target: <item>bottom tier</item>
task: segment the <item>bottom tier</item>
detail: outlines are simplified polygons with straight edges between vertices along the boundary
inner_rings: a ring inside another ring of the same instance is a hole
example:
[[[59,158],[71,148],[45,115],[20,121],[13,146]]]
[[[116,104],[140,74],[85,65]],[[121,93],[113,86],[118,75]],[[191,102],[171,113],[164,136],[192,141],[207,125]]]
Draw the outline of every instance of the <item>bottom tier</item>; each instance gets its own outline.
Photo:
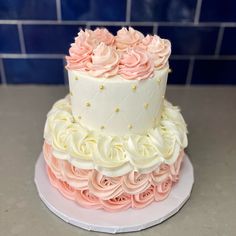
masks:
[[[155,201],[157,202],[167,198],[174,184],[178,181],[181,165],[184,155],[183,149],[179,154],[179,156],[173,164],[162,164],[155,170],[147,174],[141,174],[136,171],[132,171],[122,176],[114,177],[110,177],[106,176],[94,169],[79,169],[66,160],[62,160],[54,157],[52,146],[45,142],[43,150],[44,152],[44,157],[47,164],[47,171],[50,182],[55,187],[67,198],[75,201],[80,205],[87,208],[102,209],[112,212],[120,211],[130,208],[143,208]]]

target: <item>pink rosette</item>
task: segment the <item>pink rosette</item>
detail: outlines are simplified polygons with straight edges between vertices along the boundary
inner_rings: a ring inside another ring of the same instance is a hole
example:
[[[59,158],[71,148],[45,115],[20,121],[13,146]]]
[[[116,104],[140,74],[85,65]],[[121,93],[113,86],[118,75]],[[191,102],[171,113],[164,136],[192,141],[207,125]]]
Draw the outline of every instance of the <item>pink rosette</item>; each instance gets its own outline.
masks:
[[[86,30],[85,31],[81,30],[80,31],[78,35],[75,39],[75,43],[71,43],[71,47],[69,50],[69,56],[66,56],[67,64],[66,68],[70,70],[75,70],[88,71],[88,64],[91,60],[91,55],[94,47],[97,43],[94,39],[92,33],[92,31]]]
[[[90,176],[88,183],[88,187],[90,192],[94,195],[100,199],[105,200],[115,198],[122,194],[123,192],[121,185],[121,177],[108,177],[103,175],[97,171],[95,170],[94,169],[92,173]]]
[[[78,190],[76,193],[75,199],[78,204],[85,208],[94,209],[98,209],[102,208],[102,206],[98,198],[89,192],[89,190],[85,189],[83,190]]]
[[[105,210],[111,212],[115,212],[125,210],[131,207],[131,195],[123,193],[119,196],[108,200],[101,200],[102,205]]]
[[[47,164],[50,168],[52,171],[55,176],[56,174],[56,177],[62,179],[63,177],[61,173],[61,164],[62,160],[60,160],[54,157],[52,153],[52,149],[51,145],[47,144],[49,143],[44,142],[43,149],[44,158]]]
[[[135,208],[143,208],[145,207],[154,201],[155,189],[155,188],[152,184],[148,189],[143,192],[142,193],[138,194],[132,196],[132,207]]]
[[[152,171],[150,175],[151,175],[152,183],[155,184],[155,185],[160,183],[164,181],[170,177],[171,175],[170,170],[170,166],[167,164],[161,164],[156,170]]]
[[[89,73],[94,76],[97,77],[101,76],[102,77],[110,77],[116,75],[118,71],[119,57],[118,53],[115,50],[115,49],[110,46],[108,46],[104,43],[102,42],[93,50],[92,60],[89,64]]]
[[[151,184],[150,179],[150,175],[148,174],[142,174],[135,172],[137,171],[133,171],[122,177],[122,188],[124,191],[125,192],[131,194],[138,194],[145,191],[146,189],[150,187]]]
[[[152,62],[148,56],[144,51],[137,48],[136,49],[132,48],[134,49],[129,49],[125,52],[122,55],[120,62],[119,72],[121,76],[125,79],[130,80],[134,80],[134,79],[138,80],[147,79],[151,77],[153,75],[154,67]]]
[[[177,182],[179,179],[179,175],[180,169],[183,159],[185,153],[183,152],[185,151],[181,151],[178,158],[177,159],[171,166],[170,164],[170,168],[171,178],[173,182]]]
[[[96,28],[98,29],[94,30],[94,36],[98,42],[102,42],[109,46],[113,45],[115,40],[115,38],[107,29],[103,28]]]
[[[150,35],[147,35],[146,37],[142,39],[140,43],[139,43],[137,47],[143,49],[143,50],[147,50],[148,45],[150,44],[154,36]]]
[[[154,35],[152,40],[147,47],[147,51],[150,55],[154,62],[155,67],[158,69],[160,69],[166,66],[168,61],[168,59],[171,53],[171,44],[169,40],[163,39],[156,35]]]
[[[142,33],[136,30],[135,30],[131,27],[127,28],[123,27],[122,29],[117,32],[117,36],[115,38],[115,42],[117,49],[122,51],[127,49],[128,47],[132,47],[138,44],[144,37]]]
[[[65,179],[71,186],[77,189],[84,189],[88,187],[88,181],[91,170],[87,169],[80,169],[72,165],[67,161],[64,161],[62,164],[62,172]]]
[[[167,178],[167,179],[160,183],[156,186],[155,196],[155,200],[158,201],[165,200],[163,199],[167,198],[171,190],[172,186],[172,182],[171,178]]]
[[[62,181],[56,177],[49,167],[47,165],[47,171],[49,179],[52,185],[58,189],[61,193],[62,195],[71,200],[75,200],[76,190],[67,183],[64,181]]]

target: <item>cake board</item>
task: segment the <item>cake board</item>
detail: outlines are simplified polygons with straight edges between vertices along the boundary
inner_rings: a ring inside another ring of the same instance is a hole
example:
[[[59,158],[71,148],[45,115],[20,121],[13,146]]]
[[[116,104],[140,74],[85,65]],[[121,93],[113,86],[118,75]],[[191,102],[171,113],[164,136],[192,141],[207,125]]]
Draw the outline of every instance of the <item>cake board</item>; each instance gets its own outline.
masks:
[[[50,184],[46,170],[46,164],[43,157],[43,154],[41,153],[36,163],[35,170],[35,182],[40,198],[51,211],[66,222],[84,229],[93,231],[109,233],[117,233],[139,231],[155,225],[159,224],[173,215],[178,212],[185,203],[189,199],[194,181],[193,167],[186,153],[182,165],[180,175],[180,181],[175,185],[173,187],[168,198],[160,202],[154,202],[148,206],[142,209],[133,209],[131,208],[125,211],[114,213],[107,212],[103,210],[98,210],[88,209],[81,207],[75,202],[67,199],[55,188]]]

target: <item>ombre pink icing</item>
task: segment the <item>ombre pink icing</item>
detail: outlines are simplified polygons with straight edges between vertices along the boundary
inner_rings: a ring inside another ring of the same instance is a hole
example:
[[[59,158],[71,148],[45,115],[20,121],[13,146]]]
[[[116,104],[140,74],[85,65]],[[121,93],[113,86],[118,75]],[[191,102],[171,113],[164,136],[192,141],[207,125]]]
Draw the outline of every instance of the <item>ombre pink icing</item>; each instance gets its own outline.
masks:
[[[90,74],[96,77],[110,77],[116,75],[118,72],[119,56],[117,52],[115,51],[113,47],[109,46],[108,47],[105,43],[101,42],[93,51],[93,53],[91,57],[92,59],[88,66],[90,70],[89,71]]]
[[[144,37],[142,33],[136,30],[135,30],[131,27],[127,28],[123,27],[122,29],[117,32],[117,36],[116,37],[115,42],[117,49],[122,51],[127,49],[127,48],[136,46]]]
[[[133,79],[140,80],[149,78],[153,75],[154,69],[153,63],[145,51],[138,48],[132,48],[123,53],[121,57],[119,69],[119,74],[124,78],[128,80],[135,80]]]
[[[165,39],[161,39],[159,36],[155,35],[156,36],[153,36],[152,40],[147,47],[147,51],[151,57],[154,62],[155,67],[159,69],[160,69],[166,66],[168,61],[168,59],[171,53],[171,46],[170,41]]]
[[[77,37],[75,38],[75,42],[71,44],[71,48],[69,50],[69,56],[66,56],[67,64],[66,68],[69,70],[82,71],[98,78],[103,77],[108,78],[120,75],[125,79],[139,80],[143,79],[147,79],[152,76],[154,69],[159,70],[168,65],[168,61],[171,51],[171,46],[170,41],[163,39],[156,35],[147,35],[146,37],[140,32],[131,27],[127,28],[124,27],[118,31],[116,37],[104,28],[98,28],[94,30],[80,30]]]
[[[98,28],[94,30],[94,35],[95,39],[99,42],[102,42],[109,46],[112,46],[114,44],[115,40],[115,38],[107,29],[103,28]]]
[[[66,56],[67,64],[66,68],[70,70],[88,71],[88,64],[91,60],[91,56],[93,49],[96,44],[94,40],[93,39],[92,34],[91,32],[87,30],[85,31],[81,30],[78,34],[79,35],[75,38],[75,42],[71,44],[71,48],[69,50],[69,56]]]
[[[140,174],[134,171],[120,177],[108,177],[103,175],[94,169],[95,170],[85,170],[77,168],[72,165],[67,161],[55,158],[52,153],[52,147],[45,142],[43,150],[45,159],[47,164],[47,171],[51,184],[55,187],[67,198],[75,201],[80,205],[86,208],[101,209],[112,212],[115,212],[127,209],[130,207],[135,208],[141,208],[145,207],[154,201],[160,201],[165,199],[169,194],[174,183],[178,181],[180,169],[184,154],[184,151],[181,151],[179,156],[175,163],[171,165],[162,164],[160,167],[148,174]]]

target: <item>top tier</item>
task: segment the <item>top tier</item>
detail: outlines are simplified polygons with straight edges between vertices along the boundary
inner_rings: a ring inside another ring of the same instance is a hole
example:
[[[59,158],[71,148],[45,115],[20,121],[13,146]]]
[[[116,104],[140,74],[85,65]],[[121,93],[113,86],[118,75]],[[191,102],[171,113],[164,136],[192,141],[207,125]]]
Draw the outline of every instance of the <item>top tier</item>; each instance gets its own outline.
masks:
[[[169,69],[168,60],[171,50],[170,42],[155,35],[154,36],[148,35],[145,37],[139,32],[130,27],[129,29],[123,28],[114,36],[105,29],[101,29],[80,31],[69,51],[70,56],[66,56],[68,70],[72,109],[73,114],[76,120],[83,125],[92,130],[102,132],[108,135],[123,135],[135,133],[144,133],[149,129],[157,125],[160,117],[165,93],[167,77]]]

